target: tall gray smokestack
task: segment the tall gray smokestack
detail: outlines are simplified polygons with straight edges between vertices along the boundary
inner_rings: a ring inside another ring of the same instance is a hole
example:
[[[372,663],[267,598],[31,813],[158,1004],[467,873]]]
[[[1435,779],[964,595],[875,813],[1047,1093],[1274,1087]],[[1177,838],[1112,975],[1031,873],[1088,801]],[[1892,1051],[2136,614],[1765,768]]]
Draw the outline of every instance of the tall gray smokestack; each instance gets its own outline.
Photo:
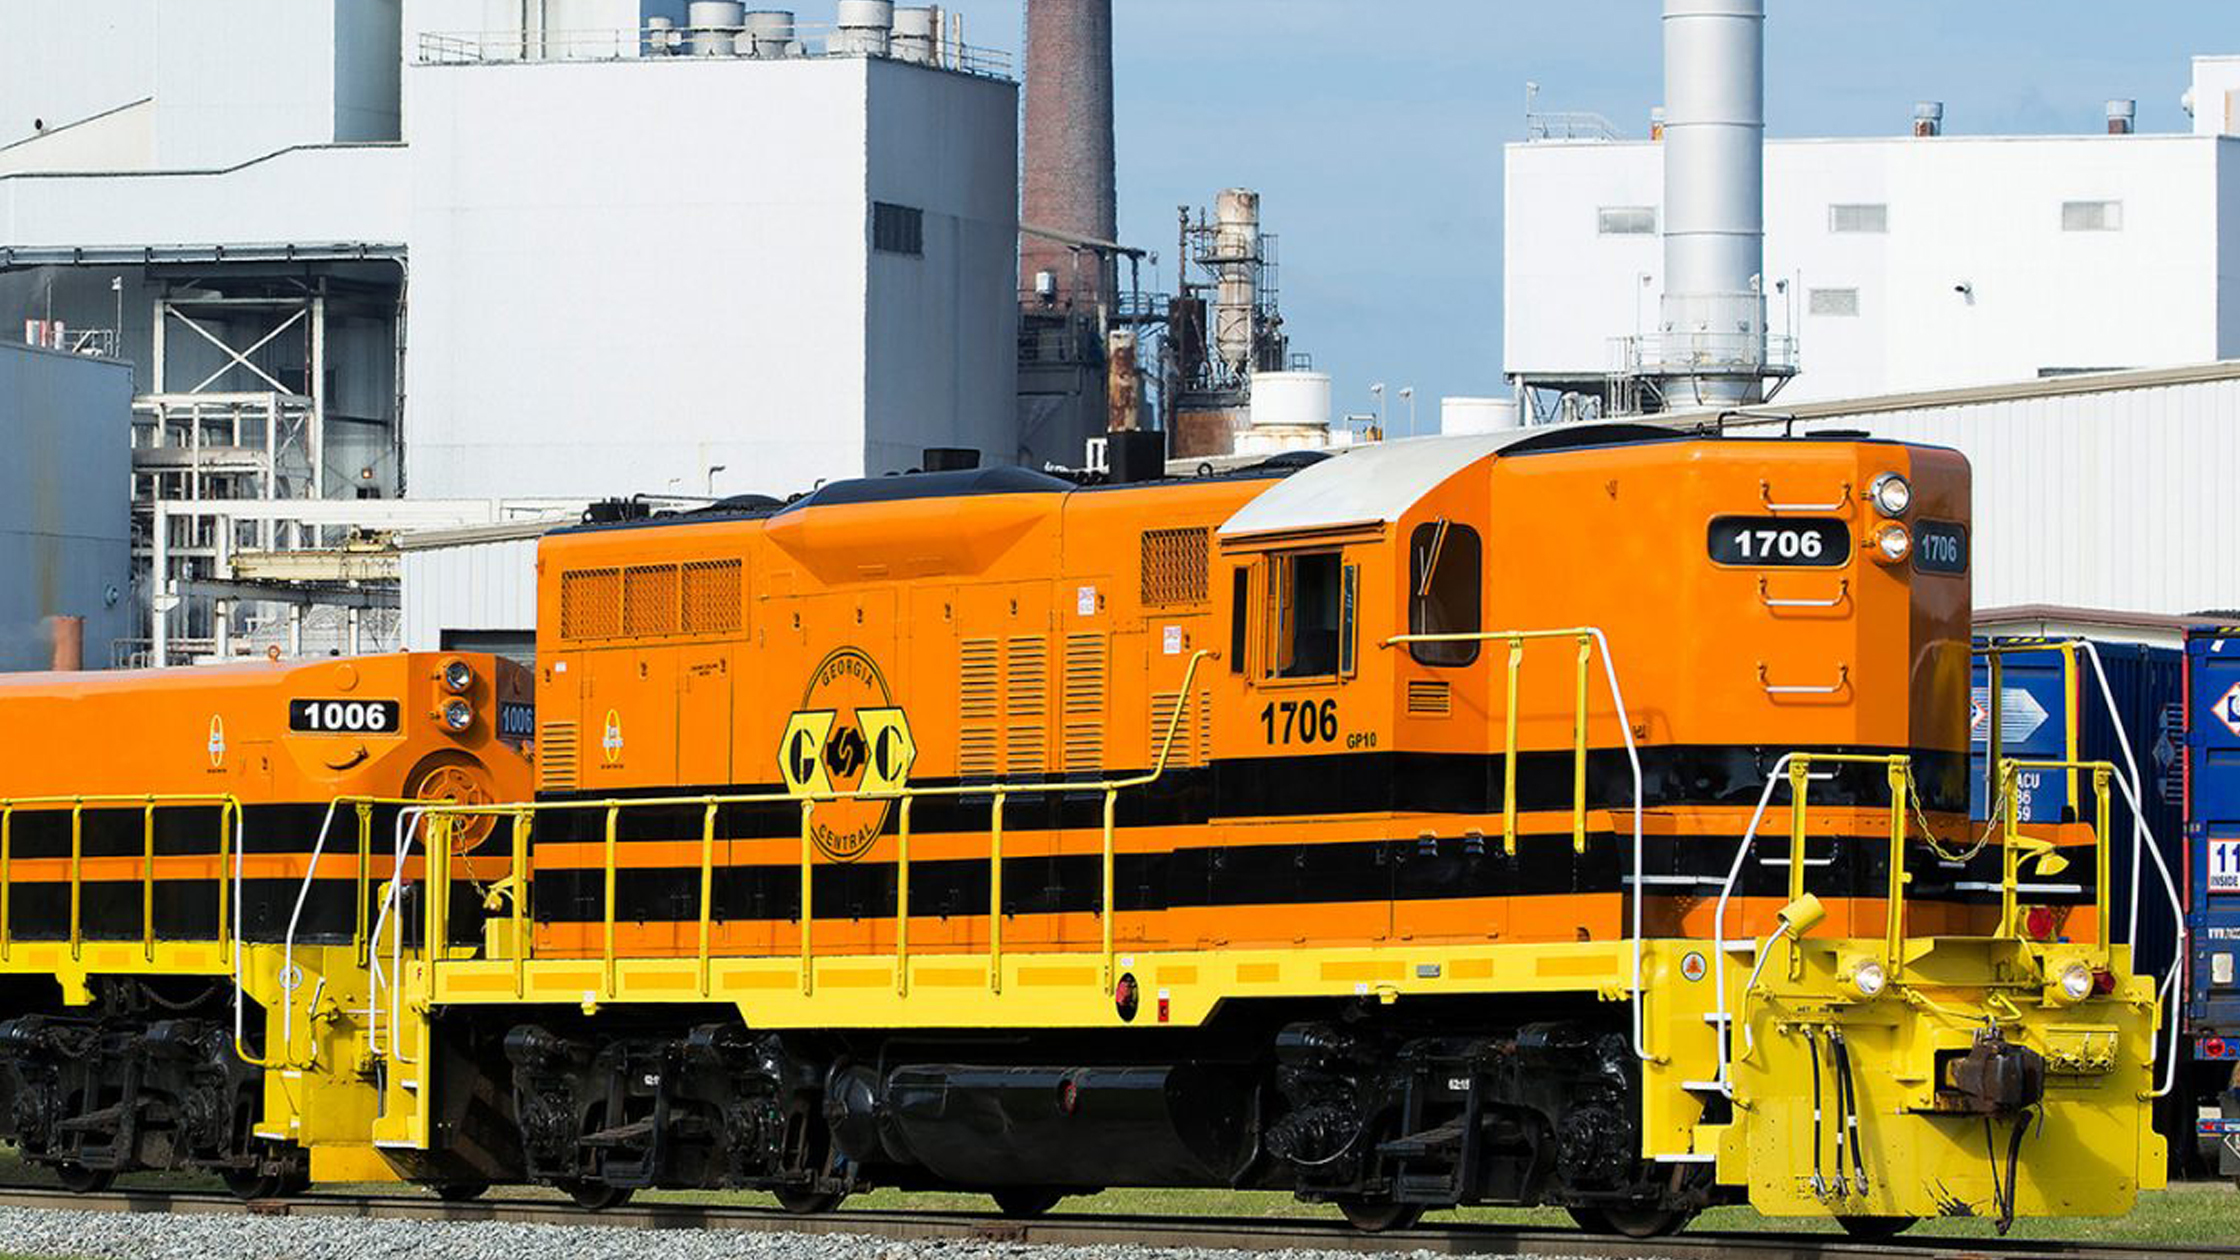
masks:
[[[1113,241],[1117,236],[1111,0],[1026,0],[1025,105],[1021,220],[1026,224],[1098,241]],[[1100,270],[1093,255],[1076,255],[1063,244],[1023,234],[1020,247],[1020,290],[1033,291],[1037,272],[1053,273],[1059,293],[1092,305],[1102,291]]]
[[[1763,0],[1665,0],[1663,22],[1665,91],[1664,152],[1664,288],[1659,316],[1668,403],[1726,405],[1759,401],[1766,354],[1765,301],[1758,279],[1763,270]]]

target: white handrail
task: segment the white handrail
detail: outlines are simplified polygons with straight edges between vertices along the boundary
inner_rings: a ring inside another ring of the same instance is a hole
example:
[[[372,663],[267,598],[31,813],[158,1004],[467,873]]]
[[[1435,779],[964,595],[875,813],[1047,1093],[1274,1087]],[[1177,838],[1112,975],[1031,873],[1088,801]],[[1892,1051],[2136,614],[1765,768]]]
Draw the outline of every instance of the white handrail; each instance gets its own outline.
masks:
[[[1717,1071],[1713,1079],[1723,1095],[1732,1098],[1732,1086],[1729,1078],[1731,1026],[1735,1017],[1727,1008],[1727,993],[1724,982],[1727,945],[1724,928],[1726,910],[1773,794],[1796,754],[1784,752],[1768,774],[1766,784],[1739,845],[1715,907],[1714,922],[1714,992],[1719,1005],[1715,1012],[1714,1031],[1719,1054]],[[1802,855],[1792,852],[1792,860]]]
[[[340,798],[330,800],[293,906],[283,942],[283,964],[280,975],[283,998],[283,1053],[292,1056],[292,1020],[293,998],[301,979],[293,964],[293,951],[299,923],[326,846]]]

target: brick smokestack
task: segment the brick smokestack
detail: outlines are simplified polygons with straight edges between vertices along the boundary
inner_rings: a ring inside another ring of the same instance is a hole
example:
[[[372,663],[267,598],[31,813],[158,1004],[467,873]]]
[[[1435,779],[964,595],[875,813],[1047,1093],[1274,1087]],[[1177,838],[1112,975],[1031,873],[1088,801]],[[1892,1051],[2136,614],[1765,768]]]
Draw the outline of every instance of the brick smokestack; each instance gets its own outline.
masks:
[[[1105,242],[1117,238],[1111,0],[1026,0],[1024,135],[1021,222]],[[1023,235],[1020,244],[1020,289],[1031,292],[1038,272],[1048,270],[1057,278],[1058,299],[1093,305],[1103,288],[1094,256],[1075,253],[1059,242]]]

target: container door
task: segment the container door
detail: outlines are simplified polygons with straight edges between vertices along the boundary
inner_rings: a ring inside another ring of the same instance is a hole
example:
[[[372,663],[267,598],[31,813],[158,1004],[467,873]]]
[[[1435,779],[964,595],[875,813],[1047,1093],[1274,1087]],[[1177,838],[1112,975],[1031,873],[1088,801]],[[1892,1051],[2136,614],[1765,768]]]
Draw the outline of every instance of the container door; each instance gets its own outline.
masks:
[[[2240,1033],[2240,868],[2240,637],[2204,636],[2189,640],[2187,664],[2189,709],[2186,873],[2192,933],[2189,1012],[2196,1037],[2230,1038]]]

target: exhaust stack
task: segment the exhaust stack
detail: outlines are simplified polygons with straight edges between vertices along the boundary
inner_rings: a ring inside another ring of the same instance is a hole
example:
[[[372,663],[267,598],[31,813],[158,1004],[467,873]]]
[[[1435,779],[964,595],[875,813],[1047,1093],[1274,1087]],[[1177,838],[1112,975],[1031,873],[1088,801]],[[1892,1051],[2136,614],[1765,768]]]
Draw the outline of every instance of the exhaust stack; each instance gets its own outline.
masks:
[[[1086,240],[1111,241],[1117,237],[1111,0],[1026,0],[1025,90],[1021,222]],[[1076,305],[1092,308],[1105,293],[1107,279],[1091,255],[1078,255],[1067,244],[1022,234],[1020,245],[1020,289],[1034,290],[1039,273],[1048,271]]]
[[[1760,281],[1763,267],[1763,0],[1665,0],[1663,20],[1665,89],[1664,150],[1664,292],[1660,302],[1661,369],[1667,406],[1728,406],[1759,402],[1767,357],[1765,302]]]

